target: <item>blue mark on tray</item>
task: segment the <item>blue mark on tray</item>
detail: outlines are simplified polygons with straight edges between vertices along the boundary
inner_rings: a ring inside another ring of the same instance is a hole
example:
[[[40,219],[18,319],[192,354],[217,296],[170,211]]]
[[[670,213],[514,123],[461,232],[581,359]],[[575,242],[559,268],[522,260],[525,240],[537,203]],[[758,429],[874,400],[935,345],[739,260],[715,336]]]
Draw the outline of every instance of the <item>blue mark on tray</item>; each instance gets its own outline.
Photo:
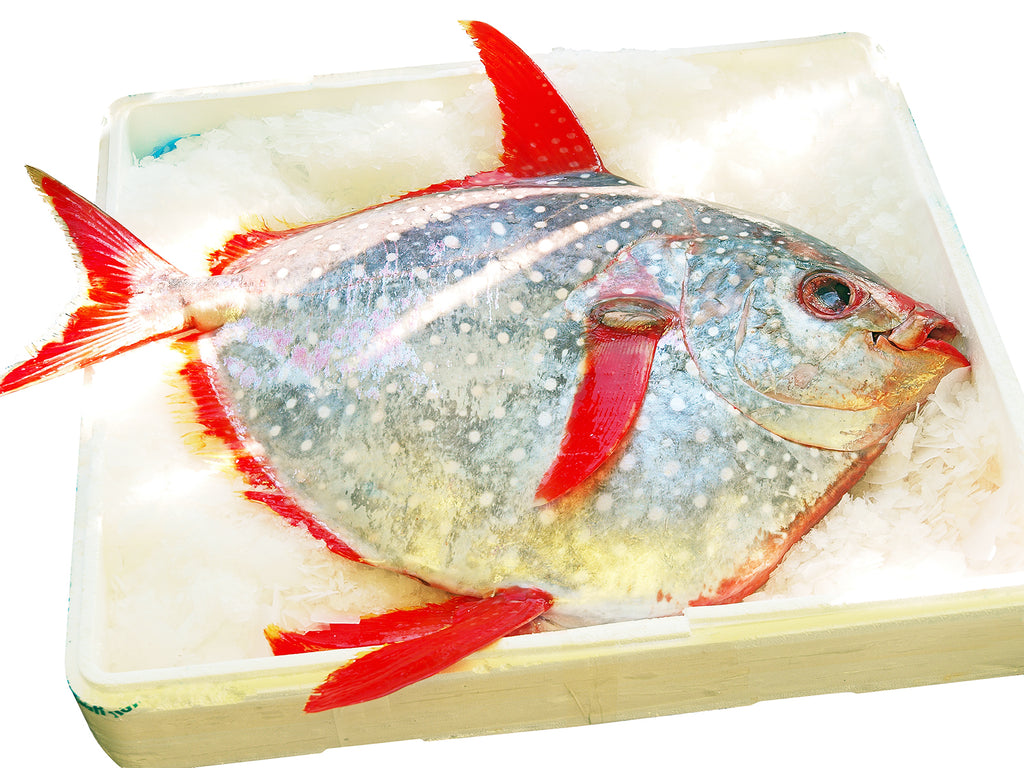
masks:
[[[197,133],[194,133],[183,136],[176,137],[169,140],[153,149],[149,154],[149,156],[156,158],[174,150],[179,142],[186,138],[195,137],[201,135]]]

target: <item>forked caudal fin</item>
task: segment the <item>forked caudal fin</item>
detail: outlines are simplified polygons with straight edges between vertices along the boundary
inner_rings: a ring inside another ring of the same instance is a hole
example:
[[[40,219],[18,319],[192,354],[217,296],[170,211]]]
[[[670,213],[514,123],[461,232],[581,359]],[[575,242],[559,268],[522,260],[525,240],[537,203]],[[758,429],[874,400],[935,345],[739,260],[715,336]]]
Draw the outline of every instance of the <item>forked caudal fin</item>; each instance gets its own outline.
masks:
[[[193,328],[186,312],[152,312],[147,301],[136,301],[154,281],[185,278],[184,274],[156,254],[125,228],[93,204],[48,175],[34,168],[27,168],[31,179],[53,208],[78,254],[87,274],[89,286],[85,301],[72,314],[60,339],[44,344],[33,358],[11,370],[0,382],[0,395],[94,363],[150,341],[178,335]]]

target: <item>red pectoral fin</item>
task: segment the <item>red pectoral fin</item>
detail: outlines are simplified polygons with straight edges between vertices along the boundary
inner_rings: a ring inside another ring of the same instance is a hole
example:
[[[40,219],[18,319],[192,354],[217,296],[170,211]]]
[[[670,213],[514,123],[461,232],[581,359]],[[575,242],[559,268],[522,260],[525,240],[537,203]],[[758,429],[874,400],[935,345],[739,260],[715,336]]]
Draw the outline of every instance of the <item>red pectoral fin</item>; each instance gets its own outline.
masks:
[[[669,311],[659,302],[642,298],[607,302],[594,312],[586,334],[586,354],[581,382],[578,387],[558,454],[539,484],[535,499],[542,504],[552,501],[573,490],[586,480],[611,457],[629,434],[637,418],[644,400],[658,342],[671,323]]]
[[[434,617],[426,616],[428,634],[412,634],[409,638],[389,643],[363,654],[331,674],[311,695],[305,707],[306,712],[320,712],[337,707],[360,703],[384,696],[439,672],[520,627],[548,610],[554,602],[548,593],[532,588],[508,588],[482,599],[454,597],[454,608],[447,603],[432,608],[443,615],[436,623]],[[396,627],[370,627],[370,635],[380,629],[386,638]],[[405,637],[409,628],[397,628],[397,636]]]

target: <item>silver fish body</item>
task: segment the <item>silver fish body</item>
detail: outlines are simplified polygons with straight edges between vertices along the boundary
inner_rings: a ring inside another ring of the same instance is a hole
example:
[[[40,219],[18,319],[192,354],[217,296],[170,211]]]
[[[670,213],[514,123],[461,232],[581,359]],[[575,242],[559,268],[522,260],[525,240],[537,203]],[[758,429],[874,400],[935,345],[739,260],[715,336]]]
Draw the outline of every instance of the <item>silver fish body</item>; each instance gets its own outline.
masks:
[[[231,320],[209,335],[204,359],[213,362],[251,440],[302,505],[368,561],[408,573],[455,592],[484,595],[506,585],[535,585],[556,597],[556,613],[566,621],[630,618],[677,613],[690,601],[709,596],[815,514],[824,489],[848,486],[877,452],[877,438],[847,451],[810,445],[801,410],[826,420],[827,432],[863,414],[815,405],[805,408],[756,389],[757,367],[772,369],[771,380],[812,367],[814,351],[794,347],[793,332],[767,288],[825,269],[841,270],[853,280],[883,285],[854,262],[808,236],[693,201],[667,199],[608,174],[582,173],[512,185],[445,192],[383,206],[303,231],[237,261],[220,277],[245,293]],[[631,436],[610,464],[570,496],[539,506],[533,493],[559,448],[585,353],[584,322],[597,306],[632,298],[665,307],[673,322],[658,344],[643,406]],[[916,403],[921,393],[904,391],[900,397]],[[892,315],[876,333],[899,325]],[[817,328],[803,335],[822,341]]]

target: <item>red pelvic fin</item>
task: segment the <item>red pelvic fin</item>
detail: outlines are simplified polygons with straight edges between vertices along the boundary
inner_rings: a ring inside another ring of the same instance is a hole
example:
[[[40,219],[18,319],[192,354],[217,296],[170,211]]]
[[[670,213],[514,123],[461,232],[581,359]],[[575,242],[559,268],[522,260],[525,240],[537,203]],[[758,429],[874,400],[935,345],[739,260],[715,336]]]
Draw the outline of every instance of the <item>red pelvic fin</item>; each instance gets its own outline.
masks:
[[[267,634],[275,651],[298,652],[332,647],[355,647],[354,642],[383,642],[382,647],[366,652],[332,673],[311,695],[305,707],[306,712],[319,712],[376,699],[431,676],[522,626],[547,611],[553,603],[552,596],[540,590],[531,588],[508,588],[485,598],[454,597],[445,603],[370,618],[360,622],[367,629],[335,630],[339,637],[334,645],[315,632],[309,648],[303,648],[304,641],[293,636],[278,640],[275,635],[292,635],[272,628]]]
[[[183,274],[152,251],[121,225],[94,205],[51,177],[33,168],[28,168],[30,177],[52,206],[77,252],[86,271],[89,287],[85,301],[71,316],[60,339],[44,344],[32,359],[11,370],[0,383],[0,395],[91,364],[154,340],[178,335],[189,329],[191,323],[182,311],[148,315],[133,308],[132,300],[145,292],[147,284],[183,278]]]
[[[479,21],[467,21],[463,25],[478,47],[481,60],[494,87],[503,118],[504,138],[501,170],[519,178],[585,171],[604,172],[605,168],[594,146],[574,113],[558,93],[538,65],[517,45],[490,25]]]
[[[479,604],[480,598],[457,595],[441,603],[432,603],[420,607],[397,610],[382,614],[362,617],[358,622],[331,624],[325,628],[303,632],[291,632],[272,626],[267,628],[265,633],[275,655],[283,655],[332,649],[365,647],[405,641],[428,635],[457,623],[461,617],[473,611]]]
[[[582,377],[575,396],[558,454],[536,490],[536,501],[541,504],[553,501],[572,491],[589,478],[614,454],[630,433],[644,401],[658,341],[672,323],[671,310],[659,301],[633,297],[603,301],[592,313],[585,332],[585,358]]]

